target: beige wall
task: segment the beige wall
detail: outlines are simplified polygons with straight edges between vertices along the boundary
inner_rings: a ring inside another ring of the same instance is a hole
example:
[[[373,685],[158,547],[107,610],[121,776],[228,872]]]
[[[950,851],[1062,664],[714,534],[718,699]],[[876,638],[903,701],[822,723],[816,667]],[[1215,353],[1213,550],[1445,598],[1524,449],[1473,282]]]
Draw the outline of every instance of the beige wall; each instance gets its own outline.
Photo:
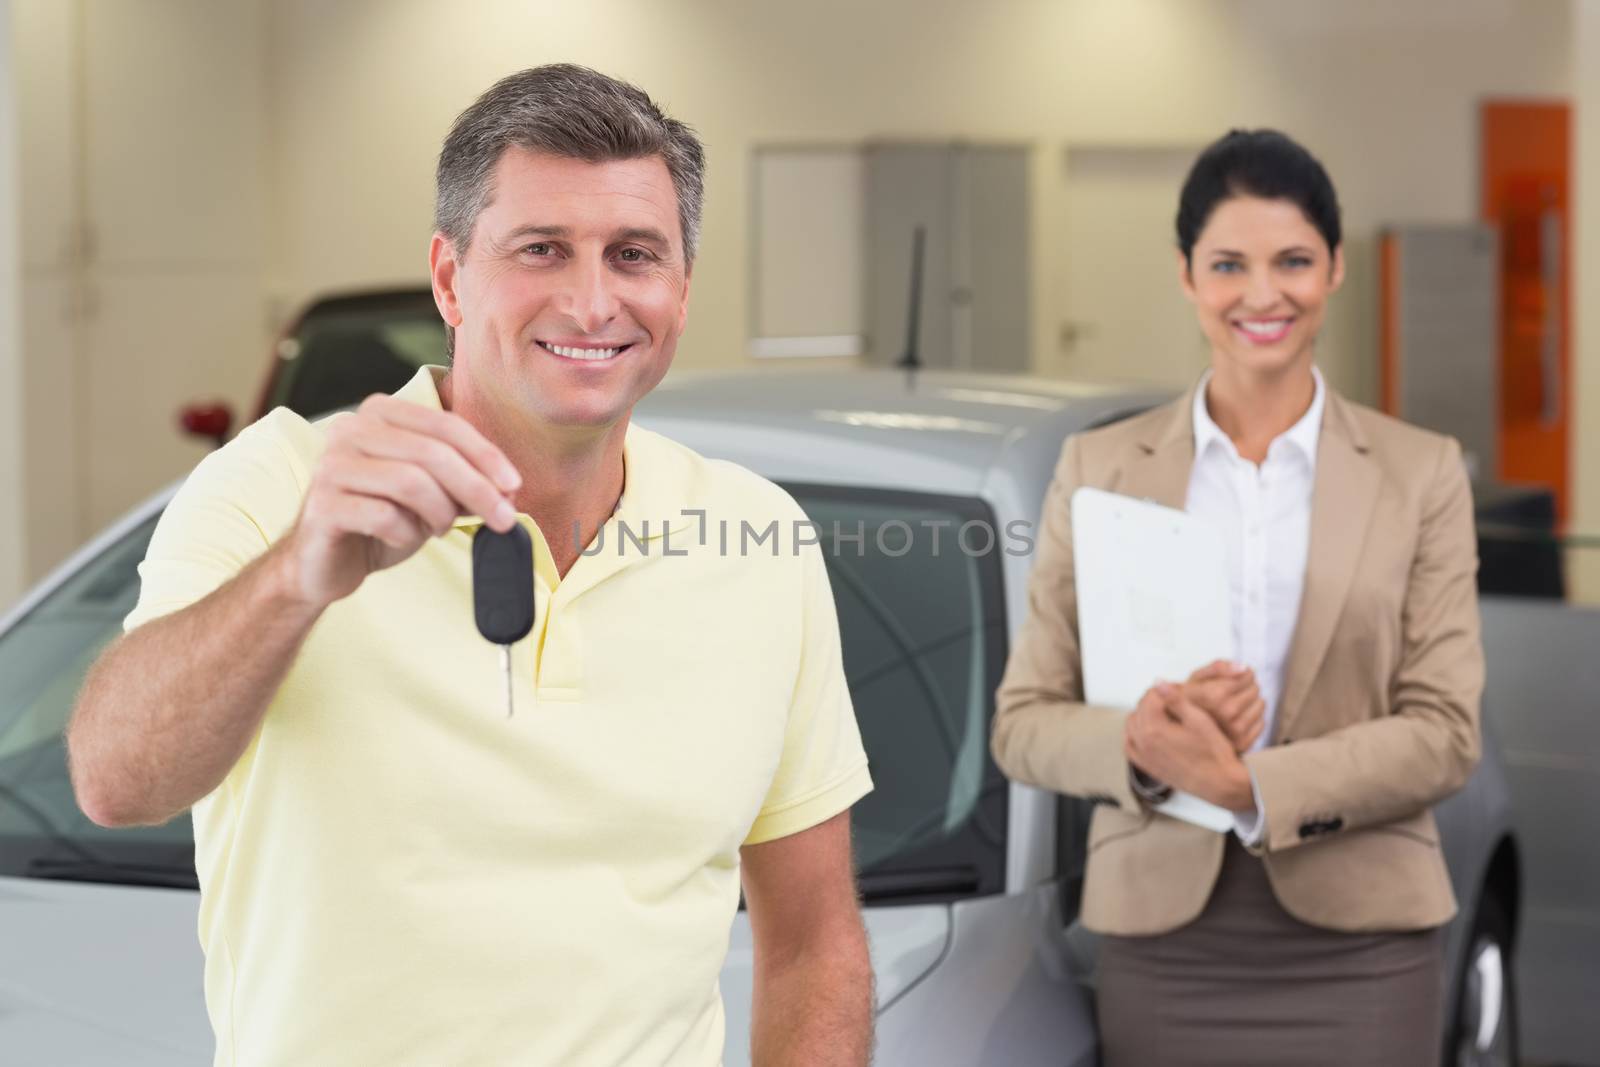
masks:
[[[10,23],[17,39],[23,229],[23,375],[28,573],[34,578],[127,508],[190,468],[206,450],[175,429],[176,408],[191,397],[243,397],[264,366],[268,326],[262,279],[266,227],[264,30],[258,0],[13,0]]]
[[[1046,374],[1071,371],[1057,343],[1070,256],[1095,256],[1058,239],[1067,211],[1063,165],[1068,145],[1195,145],[1234,125],[1280,124],[1312,144],[1332,170],[1345,200],[1351,279],[1329,322],[1322,358],[1334,382],[1360,398],[1376,392],[1374,240],[1380,222],[1471,218],[1476,204],[1476,102],[1485,95],[1568,95],[1575,89],[1573,0],[1292,0],[820,0],[802,5],[765,0],[474,0],[13,0],[21,113],[26,571],[35,576],[123,508],[186,469],[204,451],[172,428],[176,406],[190,396],[220,395],[248,407],[272,325],[305,296],[328,289],[423,281],[436,148],[454,115],[497,76],[532,64],[570,58],[635,80],[700,129],[712,153],[706,228],[681,366],[749,364],[750,149],[769,143],[850,143],[881,136],[1019,141],[1033,146],[1033,367]]]
[[[704,134],[712,157],[705,237],[681,365],[722,366],[747,362],[749,253],[748,157],[753,144],[792,141],[837,143],[881,135],[1020,140],[1034,145],[1034,367],[1049,374],[1067,370],[1056,343],[1069,248],[1047,236],[1063,230],[1063,148],[1070,143],[1200,143],[1237,124],[1278,124],[1302,136],[1326,159],[1346,201],[1354,277],[1330,324],[1323,358],[1337,384],[1364,398],[1376,393],[1374,235],[1381,220],[1469,219],[1476,209],[1475,104],[1486,94],[1564,94],[1571,90],[1570,5],[1538,0],[1346,0],[1339,4],[1246,0],[819,0],[806,4],[592,0],[583,4],[510,0],[473,4],[470,20],[452,0],[284,0],[271,8],[273,218],[281,222],[272,246],[273,293],[295,300],[321,288],[422,277],[433,165],[440,140],[454,115],[498,75],[538,63],[571,58],[636,81]]]
[[[22,426],[21,354],[17,326],[20,290],[16,132],[16,81],[8,0],[0,0],[0,613],[24,589],[26,568],[25,505],[23,489],[24,456]]]
[[[1570,553],[1575,598],[1600,606],[1600,301],[1595,298],[1600,289],[1600,4],[1581,0],[1575,14],[1575,49],[1578,73],[1575,94],[1575,216],[1572,224],[1574,277],[1571,289],[1574,298],[1573,393],[1569,416],[1574,506],[1570,527],[1578,534],[1593,539],[1593,544]]]

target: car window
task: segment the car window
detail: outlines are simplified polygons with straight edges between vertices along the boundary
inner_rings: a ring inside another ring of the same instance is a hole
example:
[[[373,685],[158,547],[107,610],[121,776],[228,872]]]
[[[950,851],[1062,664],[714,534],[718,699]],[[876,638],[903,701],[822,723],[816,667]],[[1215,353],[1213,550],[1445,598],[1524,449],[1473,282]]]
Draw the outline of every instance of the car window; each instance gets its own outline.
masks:
[[[1006,653],[1000,561],[1004,538],[986,547],[978,531],[996,529],[989,509],[977,500],[793,485],[790,489],[817,525],[838,610],[846,673],[876,787],[853,811],[854,834],[864,893],[877,902],[932,900],[999,891],[1003,887],[1007,784],[988,752],[993,696]],[[164,884],[192,884],[192,831],[188,815],[156,828],[105,830],[90,823],[77,808],[68,776],[62,735],[81,681],[96,656],[116,635],[138,596],[138,569],[156,521],[153,517],[123,537],[46,598],[0,639],[0,874]]]
[[[314,309],[303,318],[296,333],[279,344],[280,360],[268,391],[267,409],[283,405],[310,419],[357,403],[374,392],[392,393],[405,384],[420,366],[446,362],[444,325],[427,291],[413,298],[397,296],[365,305],[348,301],[332,301],[327,308]]]
[[[84,675],[101,650],[121,632],[121,622],[137,601],[138,569],[157,520],[154,516],[124,535],[39,603],[0,638],[0,874],[179,886],[194,884],[191,825],[187,814],[161,827],[109,830],[95,826],[78,810],[68,775],[63,733]]]
[[[1484,595],[1499,595],[1558,600],[1565,598],[1568,583],[1567,546],[1558,535],[1559,521],[1555,492],[1540,486],[1480,482],[1472,488],[1478,539],[1478,591]]]
[[[876,788],[852,810],[854,838],[864,891],[869,899],[917,901],[1000,891],[1003,887],[1007,783],[990,756],[988,738],[994,695],[1006,653],[1000,558],[1007,545],[986,505],[975,499],[792,485],[788,488],[817,526],[839,615],[844,665]]]

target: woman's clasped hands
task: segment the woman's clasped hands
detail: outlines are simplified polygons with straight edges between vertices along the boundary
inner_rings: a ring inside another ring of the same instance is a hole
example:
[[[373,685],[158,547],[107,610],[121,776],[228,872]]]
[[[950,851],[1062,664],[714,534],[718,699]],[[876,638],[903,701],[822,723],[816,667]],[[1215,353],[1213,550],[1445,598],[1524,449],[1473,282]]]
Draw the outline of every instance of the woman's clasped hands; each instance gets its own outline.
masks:
[[[1245,811],[1255,807],[1251,781],[1241,757],[1256,742],[1265,728],[1265,706],[1253,671],[1242,665],[1220,660],[1199,668],[1182,684],[1159,683],[1148,690],[1125,722],[1124,749],[1131,764],[1146,776],[1230,810]]]

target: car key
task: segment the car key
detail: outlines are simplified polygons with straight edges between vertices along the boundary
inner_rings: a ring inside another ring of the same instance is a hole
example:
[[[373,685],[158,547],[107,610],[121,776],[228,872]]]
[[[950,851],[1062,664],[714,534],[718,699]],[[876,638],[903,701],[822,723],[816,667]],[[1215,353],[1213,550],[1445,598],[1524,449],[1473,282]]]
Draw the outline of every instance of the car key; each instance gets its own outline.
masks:
[[[489,641],[500,646],[505,679],[507,719],[514,713],[511,646],[531,632],[535,619],[532,542],[528,531],[519,523],[501,534],[484,525],[475,534],[472,549],[472,573],[475,622],[480,633]]]

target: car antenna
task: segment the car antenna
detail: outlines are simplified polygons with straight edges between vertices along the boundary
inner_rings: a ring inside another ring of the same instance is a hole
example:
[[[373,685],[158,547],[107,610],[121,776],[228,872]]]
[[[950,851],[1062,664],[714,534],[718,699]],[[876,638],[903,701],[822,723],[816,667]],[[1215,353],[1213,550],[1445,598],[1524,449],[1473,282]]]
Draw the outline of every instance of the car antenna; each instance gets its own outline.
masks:
[[[913,385],[916,372],[922,367],[918,351],[922,281],[925,240],[925,226],[918,224],[914,229],[912,264],[906,349],[895,365],[907,371],[907,386]]]

